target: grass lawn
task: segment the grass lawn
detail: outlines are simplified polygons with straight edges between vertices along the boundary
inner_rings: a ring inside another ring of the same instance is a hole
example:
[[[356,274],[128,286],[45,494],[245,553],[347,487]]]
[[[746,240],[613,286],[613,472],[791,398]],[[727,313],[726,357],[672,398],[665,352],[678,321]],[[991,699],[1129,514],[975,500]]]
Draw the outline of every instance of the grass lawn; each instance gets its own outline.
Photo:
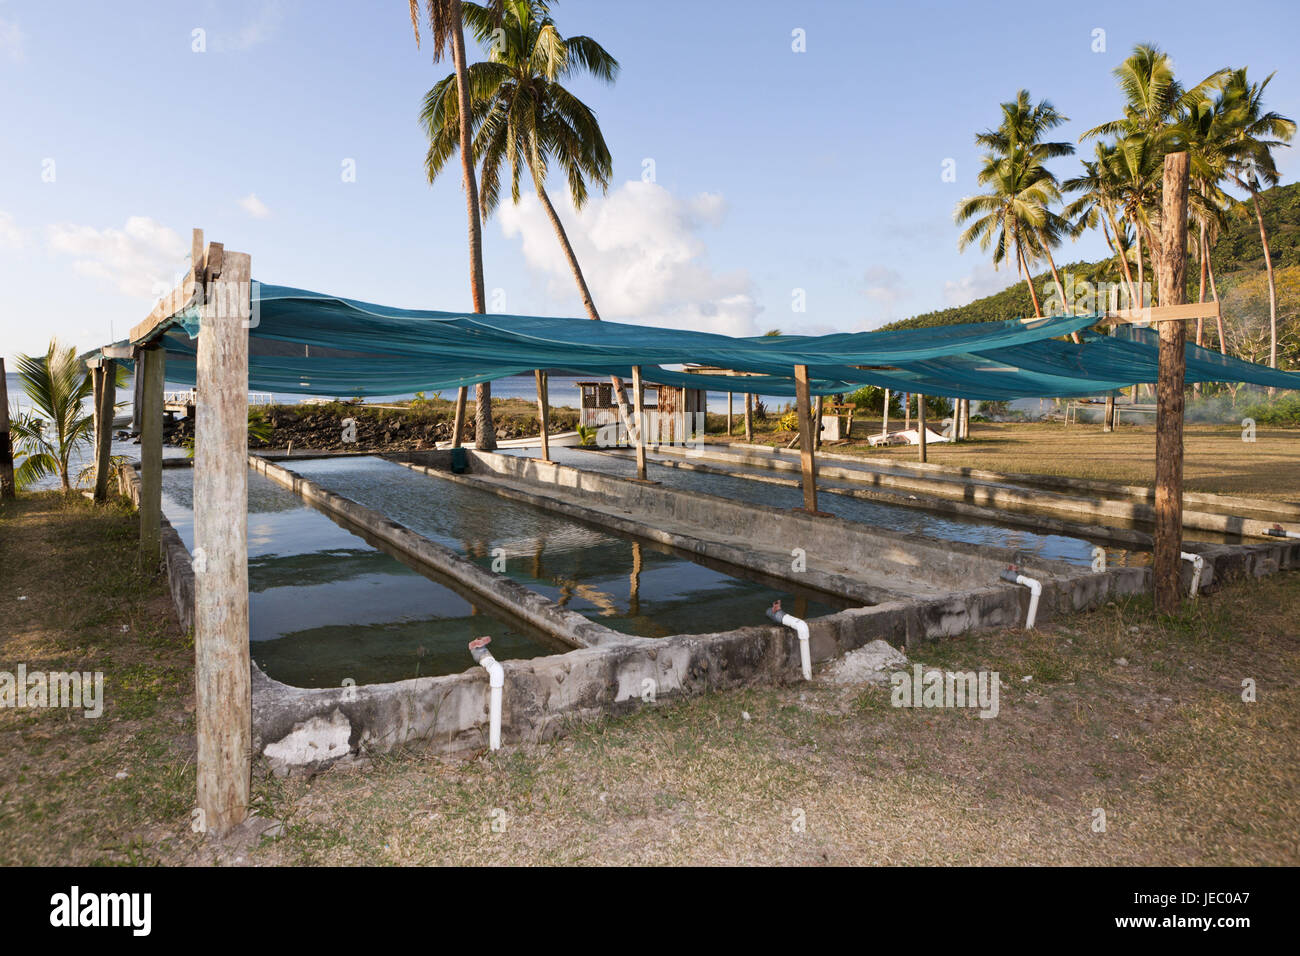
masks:
[[[1145,600],[1114,605],[1036,631],[994,630],[934,645],[918,659],[945,669],[997,669],[1004,684],[997,719],[980,719],[972,710],[904,710],[891,707],[888,688],[828,683],[752,689],[659,703],[622,718],[576,724],[558,741],[451,759],[416,751],[375,756],[351,768],[279,780],[255,763],[255,806],[286,824],[279,837],[217,848],[189,832],[193,790],[192,643],[178,628],[161,578],[135,569],[134,519],[120,502],[96,511],[84,498],[49,493],[25,496],[0,510],[0,599],[6,626],[0,637],[0,668],[103,670],[106,681],[106,713],[97,720],[58,710],[0,711],[0,863],[344,864],[405,863],[864,863],[1299,864],[1300,743],[1300,574],[1235,583],[1171,618],[1158,618]],[[1256,681],[1258,702],[1242,702],[1242,681]]]
[[[1058,475],[1144,485],[1154,484],[1155,426],[1123,424],[1115,433],[1104,434],[1098,424],[1066,425],[1059,423],[971,423],[971,439],[960,443],[928,446],[928,462],[1006,472]],[[1300,501],[1300,428],[1257,428],[1255,442],[1243,442],[1240,426],[1190,424],[1185,427],[1185,490],[1295,501]],[[824,446],[827,451],[914,462],[919,455],[916,446],[870,447],[863,437],[849,443]],[[854,419],[854,437],[880,433],[879,419]],[[786,445],[795,435],[772,432],[755,434],[756,442]],[[891,418],[891,427],[902,428],[902,421]]]

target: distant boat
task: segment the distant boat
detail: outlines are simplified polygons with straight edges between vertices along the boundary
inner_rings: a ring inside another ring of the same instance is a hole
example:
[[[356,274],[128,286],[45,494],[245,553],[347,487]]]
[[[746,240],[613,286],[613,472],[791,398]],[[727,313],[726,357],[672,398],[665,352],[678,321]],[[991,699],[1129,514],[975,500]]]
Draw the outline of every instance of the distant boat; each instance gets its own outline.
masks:
[[[871,446],[908,444],[917,446],[920,442],[920,434],[918,429],[907,429],[883,434],[879,434],[867,437]],[[950,442],[951,439],[935,432],[927,426],[926,431],[926,444],[945,443]]]

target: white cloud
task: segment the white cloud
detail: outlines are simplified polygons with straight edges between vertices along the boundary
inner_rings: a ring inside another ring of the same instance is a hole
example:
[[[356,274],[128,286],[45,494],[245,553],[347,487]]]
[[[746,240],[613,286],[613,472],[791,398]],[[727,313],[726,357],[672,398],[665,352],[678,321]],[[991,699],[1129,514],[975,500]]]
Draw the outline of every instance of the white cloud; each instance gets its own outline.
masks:
[[[280,0],[269,0],[261,4],[253,18],[235,31],[222,31],[214,32],[212,42],[213,49],[218,52],[244,52],[268,40],[274,35],[284,18],[284,13]]]
[[[15,250],[25,245],[25,234],[18,226],[11,215],[4,210],[0,210],[0,249]]]
[[[270,215],[270,211],[266,205],[257,197],[255,193],[250,193],[249,195],[238,200],[238,204],[252,217],[258,219],[262,219],[266,218]]]
[[[25,60],[25,46],[26,36],[15,21],[0,18],[0,57],[16,63]]]
[[[683,199],[654,183],[630,181],[605,196],[591,197],[582,213],[575,213],[566,197],[553,197],[599,312],[605,318],[668,327],[695,329],[737,335],[758,334],[756,319],[761,310],[754,297],[752,280],[746,270],[718,273],[707,262],[707,248],[700,234],[705,227],[721,224],[727,207],[721,195],[706,193]],[[552,226],[536,196],[528,193],[518,205],[502,205],[498,214],[506,238],[520,237],[527,265],[547,278],[548,294],[571,303],[576,296],[576,283]]]
[[[188,266],[183,262],[189,251],[189,243],[174,231],[147,217],[128,218],[123,229],[109,228],[100,230],[90,226],[67,224],[54,225],[47,228],[47,243],[53,252],[73,257],[73,268],[79,273],[109,282],[125,295],[144,298],[155,298],[175,284],[178,274]]]
[[[883,309],[891,312],[898,301],[906,297],[908,293],[904,285],[902,273],[892,268],[879,265],[867,268],[864,275],[865,284],[864,293],[867,297],[880,304]]]
[[[981,263],[968,274],[957,280],[949,280],[944,282],[943,292],[946,305],[952,307],[963,306],[979,298],[999,292],[1015,281],[1017,277],[1014,271],[996,271],[991,264]]]

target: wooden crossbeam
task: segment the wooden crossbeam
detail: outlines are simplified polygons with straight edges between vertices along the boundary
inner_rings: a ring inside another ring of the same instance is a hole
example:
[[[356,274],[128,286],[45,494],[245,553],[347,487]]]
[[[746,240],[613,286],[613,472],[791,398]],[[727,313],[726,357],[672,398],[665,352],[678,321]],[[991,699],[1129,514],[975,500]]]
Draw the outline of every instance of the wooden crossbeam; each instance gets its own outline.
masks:
[[[224,259],[224,249],[222,243],[204,243],[202,229],[193,229],[192,234],[191,267],[188,273],[171,291],[160,298],[146,319],[132,328],[129,341],[138,345],[151,343],[162,332],[173,317],[187,309],[203,297],[208,284],[221,276]],[[120,358],[130,357],[114,355],[107,357]]]
[[[1221,313],[1220,302],[1204,302],[1111,311],[1104,314],[1108,321],[1123,323],[1154,323],[1191,320],[1203,318],[1210,319],[1218,318]]]

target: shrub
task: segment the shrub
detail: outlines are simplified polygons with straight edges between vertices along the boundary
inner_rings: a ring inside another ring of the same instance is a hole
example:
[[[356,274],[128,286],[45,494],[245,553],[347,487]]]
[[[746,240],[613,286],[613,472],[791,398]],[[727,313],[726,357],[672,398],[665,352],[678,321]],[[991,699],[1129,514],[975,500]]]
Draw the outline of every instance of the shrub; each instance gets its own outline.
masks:
[[[1257,402],[1245,407],[1241,412],[1242,416],[1254,419],[1257,424],[1275,426],[1300,424],[1300,393],[1294,392],[1279,393],[1273,400]]]

